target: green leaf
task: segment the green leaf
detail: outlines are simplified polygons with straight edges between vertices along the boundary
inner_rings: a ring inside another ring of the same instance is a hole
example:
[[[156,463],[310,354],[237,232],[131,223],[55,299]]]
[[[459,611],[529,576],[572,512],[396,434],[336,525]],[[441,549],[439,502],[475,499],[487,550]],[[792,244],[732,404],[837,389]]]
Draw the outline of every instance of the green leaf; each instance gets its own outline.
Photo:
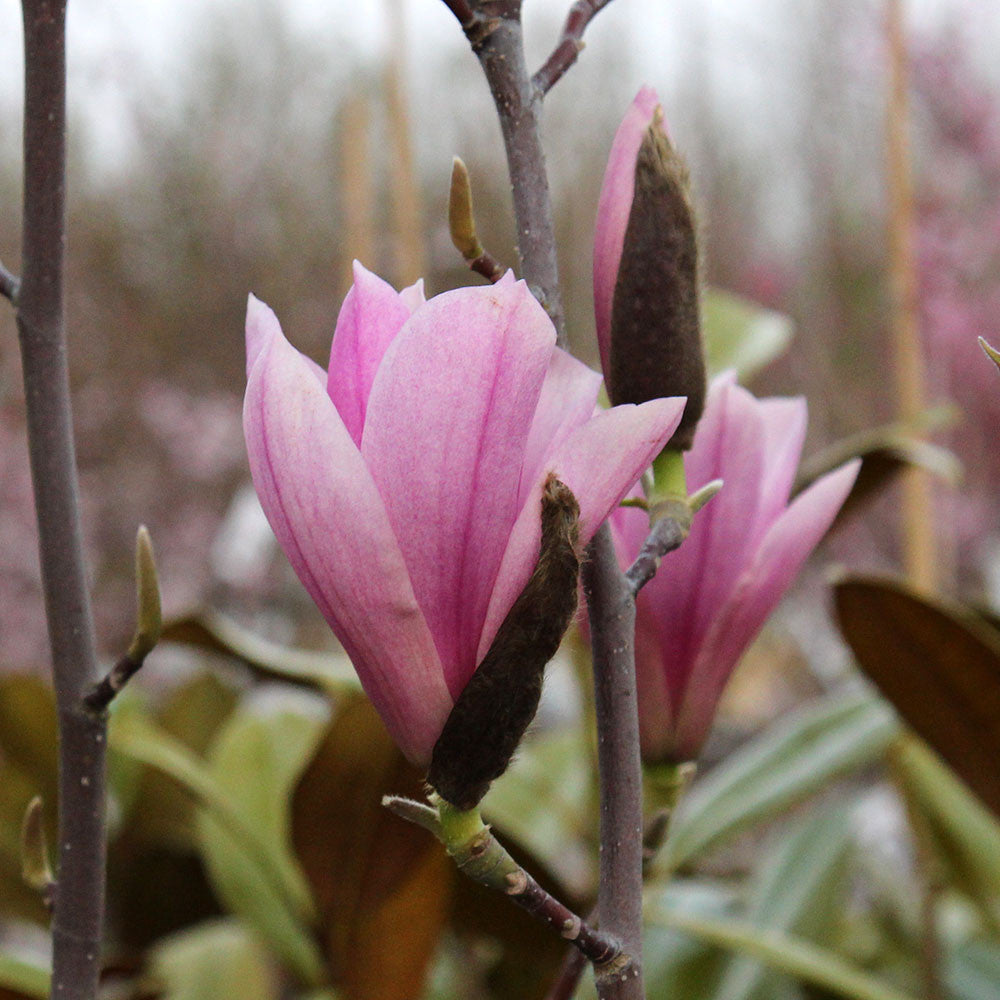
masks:
[[[173,619],[164,625],[162,640],[193,646],[236,658],[264,675],[287,681],[316,687],[328,693],[336,694],[361,687],[356,674],[346,655],[342,653],[320,653],[278,645],[259,636],[218,612],[203,611]]]
[[[656,924],[676,930],[765,963],[774,969],[821,988],[846,1000],[918,1000],[867,974],[832,952],[772,929],[763,929],[746,921],[700,917],[661,905],[647,905],[645,912],[648,920]]]
[[[322,979],[322,964],[310,931],[311,901],[300,874],[286,850],[277,849],[268,831],[259,829],[252,815],[244,812],[238,796],[231,795],[204,763],[181,743],[142,717],[128,716],[122,719],[112,717],[111,746],[113,750],[166,773],[184,787],[194,798],[228,833],[234,846],[228,857],[240,877],[251,873],[257,894],[269,904],[262,916],[269,925],[260,931],[306,983],[319,984]]]
[[[735,369],[740,380],[744,382],[778,357],[787,349],[794,332],[794,326],[789,317],[758,305],[749,299],[715,288],[705,289],[702,304],[702,321],[708,368],[712,374],[728,369]]]
[[[262,886],[253,859],[249,858],[231,829],[216,813],[202,812],[197,821],[209,877],[226,907],[249,922],[312,984],[320,978],[316,946],[303,947],[302,927],[316,926],[316,913],[306,880],[292,852],[290,814],[292,791],[315,752],[328,722],[328,708],[315,697],[286,690],[263,690],[257,698],[235,712],[220,731],[208,754],[207,771],[214,783],[239,811],[242,819],[254,829],[278,875],[278,885]]]
[[[29,998],[40,1000],[48,1000],[50,989],[50,974],[49,970],[12,954],[0,951],[0,989],[11,991]]]
[[[198,925],[164,939],[150,952],[149,963],[152,976],[163,987],[160,1000],[215,1000],[219,998],[237,998],[241,1000],[275,1000],[279,995],[279,984],[275,968],[260,940],[239,921],[234,919],[224,919]]]
[[[840,801],[813,811],[787,834],[773,853],[765,853],[765,861],[752,887],[745,918],[755,926],[793,934],[810,941],[821,939],[841,907],[843,896],[848,887],[843,877],[850,839],[850,810]],[[750,958],[742,956],[730,960],[714,1000],[770,1000],[782,990],[782,977]]]
[[[588,891],[592,881],[593,865],[591,850],[592,817],[589,808],[593,791],[589,749],[580,726],[529,737],[522,745],[516,758],[506,773],[495,782],[483,803],[485,819],[545,862],[564,885],[574,891]]]
[[[725,953],[713,945],[676,930],[647,921],[644,930],[644,974],[647,992],[650,997],[709,997],[720,980],[727,957]],[[675,879],[663,893],[661,904],[672,910],[707,918],[719,918],[731,913],[736,900],[733,892],[716,883],[690,879]]]
[[[892,759],[896,773],[912,806],[918,808],[927,821],[936,855],[945,863],[952,877],[979,903],[987,917],[1000,928],[1000,823],[967,788],[931,751],[913,737],[902,737],[893,748]]]
[[[761,821],[769,819],[824,787],[830,780],[850,773],[881,757],[898,731],[898,724],[890,709],[869,693],[831,694],[782,721],[743,747],[693,786],[680,802],[666,845],[655,867],[673,870],[686,866],[711,847]]]
[[[1000,775],[995,764],[1000,754],[1000,635],[966,608],[921,596],[903,582],[888,578],[852,576],[835,584],[835,601],[839,625],[860,666],[911,727],[932,746],[996,814],[1000,816]]]

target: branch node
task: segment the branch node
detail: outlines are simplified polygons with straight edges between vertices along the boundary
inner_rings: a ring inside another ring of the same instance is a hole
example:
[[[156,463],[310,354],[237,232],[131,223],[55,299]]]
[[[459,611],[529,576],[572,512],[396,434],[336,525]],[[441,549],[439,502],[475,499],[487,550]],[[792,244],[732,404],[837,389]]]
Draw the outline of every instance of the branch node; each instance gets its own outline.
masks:
[[[585,45],[582,37],[589,23],[597,13],[609,4],[612,0],[576,0],[567,15],[560,38],[547,60],[531,79],[534,94],[539,99],[543,98],[575,62]]]

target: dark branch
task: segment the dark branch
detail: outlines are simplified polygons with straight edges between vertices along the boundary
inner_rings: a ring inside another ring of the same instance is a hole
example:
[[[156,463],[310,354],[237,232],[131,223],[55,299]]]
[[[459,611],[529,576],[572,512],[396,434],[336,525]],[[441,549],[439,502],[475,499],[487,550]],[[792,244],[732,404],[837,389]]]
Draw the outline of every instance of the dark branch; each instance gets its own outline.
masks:
[[[635,602],[631,586],[618,567],[610,532],[605,523],[595,535],[589,547],[590,558],[584,562],[582,575],[589,612],[594,671],[595,705],[599,728],[598,755],[601,800],[600,827],[601,856],[598,910],[601,929],[622,941],[623,952],[615,966],[595,970],[600,1000],[641,1000],[644,996],[642,973],[642,787],[634,655]]]
[[[8,299],[13,305],[17,306],[20,284],[20,279],[15,275],[7,270],[0,261],[0,295]]]
[[[690,528],[690,513],[685,520],[682,516],[665,516],[656,522],[637,556],[625,573],[625,578],[633,596],[637,595],[644,585],[653,578],[664,555],[678,548],[687,536]]]
[[[449,8],[464,28],[471,24],[476,19],[476,13],[468,1],[469,0],[444,0],[445,5]]]
[[[82,552],[79,504],[66,355],[63,292],[65,233],[65,0],[22,0],[25,50],[24,132],[23,273],[18,293],[17,322],[21,347],[32,476],[39,533],[39,551],[59,719],[59,860],[53,922],[53,995],[65,1000],[94,1000],[101,961],[105,872],[105,719],[84,707],[83,696],[97,678],[94,632]]]
[[[541,102],[529,79],[524,53],[519,0],[487,0],[473,11],[473,21],[462,25],[488,81],[500,121],[512,187],[518,247],[522,276],[555,325],[560,346],[567,346],[555,248],[555,230],[544,155],[540,140],[539,117]]]
[[[589,23],[597,13],[609,4],[612,0],[575,0],[565,21],[560,39],[555,48],[544,64],[532,77],[532,84],[538,96],[544,96],[576,61],[580,52],[585,47],[582,37]]]

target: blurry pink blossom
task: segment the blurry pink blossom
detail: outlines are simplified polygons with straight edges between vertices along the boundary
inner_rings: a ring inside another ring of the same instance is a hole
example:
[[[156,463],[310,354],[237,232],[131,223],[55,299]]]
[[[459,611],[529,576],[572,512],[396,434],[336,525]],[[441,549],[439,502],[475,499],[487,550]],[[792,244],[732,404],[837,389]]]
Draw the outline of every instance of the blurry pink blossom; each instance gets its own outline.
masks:
[[[499,627],[532,572],[539,548],[541,486],[551,470],[575,493],[581,509],[581,541],[588,540],[670,437],[682,413],[683,399],[666,399],[594,413],[601,377],[555,346],[555,328],[523,283],[508,276],[492,287],[461,288],[425,301],[419,284],[399,293],[357,264],[354,283],[343,304],[333,341],[328,374],[289,346],[272,311],[251,296],[247,319],[247,388],[243,418],[251,469],[261,502],[283,550],[350,656],[370,697],[402,750],[417,764],[425,765],[455,701],[489,648]]]
[[[642,750],[645,760],[680,762],[695,759],[708,733],[722,690],[744,650],[753,639],[835,517],[857,476],[858,462],[849,463],[819,480],[788,504],[805,434],[808,408],[802,398],[757,399],[728,375],[715,379],[691,450],[684,456],[688,487],[694,490],[718,478],[725,482],[720,494],[695,516],[689,537],[679,549],[665,557],[655,578],[640,592],[637,602],[636,655]],[[609,519],[622,566],[628,565],[637,554],[650,529],[645,511],[621,507]]]

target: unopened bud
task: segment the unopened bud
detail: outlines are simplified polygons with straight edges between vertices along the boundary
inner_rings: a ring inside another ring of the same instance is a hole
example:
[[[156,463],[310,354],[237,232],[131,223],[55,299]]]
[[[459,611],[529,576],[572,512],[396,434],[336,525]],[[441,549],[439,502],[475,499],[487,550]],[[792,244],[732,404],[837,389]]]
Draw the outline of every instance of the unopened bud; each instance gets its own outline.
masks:
[[[615,286],[611,322],[609,370],[605,375],[612,404],[639,403],[660,397],[685,396],[688,401],[682,419],[667,448],[690,449],[694,431],[703,409],[706,389],[705,365],[699,318],[698,257],[696,227],[686,166],[674,149],[661,124],[661,114],[658,110],[645,132],[636,158],[634,193]]]
[[[995,350],[983,337],[978,337],[979,343],[983,350],[987,355],[997,366],[1000,370],[1000,351]]]
[[[555,653],[576,610],[579,567],[579,508],[572,491],[551,474],[543,487],[541,506],[541,540],[539,556],[534,572],[497,632],[489,651],[457,699],[433,751],[428,782],[444,800],[462,811],[475,808],[493,780],[503,774],[536,712],[542,688],[544,668]]]

